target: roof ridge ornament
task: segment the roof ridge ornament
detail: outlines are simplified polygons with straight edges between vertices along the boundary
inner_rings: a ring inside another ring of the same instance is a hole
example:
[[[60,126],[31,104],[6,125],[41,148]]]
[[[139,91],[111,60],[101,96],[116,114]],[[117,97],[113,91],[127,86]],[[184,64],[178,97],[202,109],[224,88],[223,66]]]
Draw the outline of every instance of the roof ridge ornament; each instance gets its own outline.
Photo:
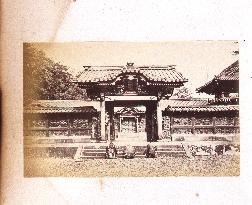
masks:
[[[127,62],[127,67],[132,66],[134,66],[134,63],[132,62]]]
[[[126,69],[126,71],[134,71],[135,69],[134,63],[132,62],[127,62]]]
[[[140,67],[134,66],[134,63],[132,62],[127,62],[126,67],[124,67],[125,72],[139,72],[140,71]]]

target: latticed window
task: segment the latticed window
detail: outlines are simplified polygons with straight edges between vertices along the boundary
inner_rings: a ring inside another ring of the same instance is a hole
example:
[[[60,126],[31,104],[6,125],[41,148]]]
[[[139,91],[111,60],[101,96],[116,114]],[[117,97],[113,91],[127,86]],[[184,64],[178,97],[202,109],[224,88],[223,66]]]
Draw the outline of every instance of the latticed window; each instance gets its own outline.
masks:
[[[216,125],[230,125],[228,126],[234,125],[234,117],[219,117],[217,118],[216,119]]]
[[[185,118],[179,117],[181,118],[174,118],[174,125],[191,125],[192,123],[191,118]]]
[[[212,125],[213,123],[213,121],[211,117],[207,117],[209,118],[195,118],[195,125]]]
[[[77,118],[73,120],[73,128],[90,128],[90,125],[88,119],[85,119]]]
[[[30,123],[31,127],[46,127],[46,120],[42,119],[34,119],[30,121]]]
[[[67,127],[68,125],[68,123],[66,119],[56,119],[54,120],[49,120],[49,127]]]

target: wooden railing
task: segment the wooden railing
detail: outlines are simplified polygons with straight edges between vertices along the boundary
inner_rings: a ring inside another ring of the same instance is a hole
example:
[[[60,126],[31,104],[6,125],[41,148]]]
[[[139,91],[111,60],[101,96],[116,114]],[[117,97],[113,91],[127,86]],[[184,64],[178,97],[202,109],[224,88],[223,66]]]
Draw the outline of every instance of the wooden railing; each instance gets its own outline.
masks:
[[[33,127],[26,130],[25,131],[26,135],[24,137],[24,143],[25,147],[77,147],[81,143],[88,143],[96,140],[92,128],[81,128],[63,127],[53,128],[49,127],[43,128],[36,127],[36,128]],[[38,135],[39,133],[36,134],[36,132],[42,132],[43,135]],[[56,133],[59,132],[60,134]]]

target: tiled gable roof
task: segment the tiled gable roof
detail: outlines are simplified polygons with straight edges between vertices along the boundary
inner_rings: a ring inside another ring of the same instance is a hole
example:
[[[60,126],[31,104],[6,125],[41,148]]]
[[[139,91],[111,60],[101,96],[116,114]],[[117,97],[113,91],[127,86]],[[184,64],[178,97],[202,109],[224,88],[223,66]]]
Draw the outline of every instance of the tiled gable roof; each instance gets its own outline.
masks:
[[[101,82],[107,81],[111,81],[114,79],[121,73],[122,67],[112,67],[104,66],[98,67],[91,67],[85,68],[85,70],[81,72],[77,75],[77,82],[98,82],[103,81]]]
[[[127,73],[131,73],[138,74],[142,75],[150,81],[161,82],[166,82],[170,83],[175,82],[187,82],[187,79],[184,78],[181,73],[180,73],[176,71],[174,66],[170,65],[172,66],[141,66],[137,67],[133,66],[92,66],[84,67],[85,70],[81,72],[77,75],[76,81],[79,82],[83,83],[92,82],[96,83],[99,82],[111,82],[115,80],[120,74]]]
[[[234,111],[239,111],[239,105],[210,105],[208,102],[208,100],[167,100],[167,102],[165,104],[166,106],[164,110],[168,112],[215,112]]]
[[[225,69],[218,75],[214,78],[216,79],[221,80],[239,80],[239,62],[237,61],[235,62],[231,65]]]
[[[170,107],[165,109],[165,111],[176,112],[216,112],[233,111],[239,111],[239,106],[237,105],[210,105],[212,106],[195,107]]]
[[[218,81],[239,81],[239,62],[238,60],[232,64],[221,72],[221,73],[216,76],[210,81],[208,82],[204,85],[196,89],[197,92],[204,92],[208,93],[208,90],[212,89]]]
[[[68,113],[85,112],[83,113],[90,112],[97,112],[99,108],[99,103],[91,101],[73,100],[37,100],[35,101],[34,101],[26,107],[24,108],[24,112],[27,113]]]
[[[173,99],[175,100],[169,99],[171,100],[166,100],[162,102],[162,107],[166,108],[167,107],[197,107],[204,106],[208,105],[208,100],[204,99],[194,99],[190,100],[180,99]]]
[[[187,80],[183,77],[181,73],[176,71],[175,68],[161,67],[153,68],[141,68],[140,66],[140,73],[141,73],[145,76],[150,80],[152,81],[156,81],[161,82],[159,81],[168,82],[186,82]]]

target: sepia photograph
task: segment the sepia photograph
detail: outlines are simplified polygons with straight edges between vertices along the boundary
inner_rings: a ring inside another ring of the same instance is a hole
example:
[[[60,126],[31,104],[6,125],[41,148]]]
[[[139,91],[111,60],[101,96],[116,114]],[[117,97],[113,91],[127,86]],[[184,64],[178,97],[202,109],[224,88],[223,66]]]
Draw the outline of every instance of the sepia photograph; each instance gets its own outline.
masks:
[[[252,37],[251,27],[252,5],[248,0],[235,1],[231,0],[217,1],[183,0],[179,1],[153,0],[140,1],[96,0],[30,0],[6,2],[1,0],[0,58],[1,148],[0,204],[12,205],[21,204],[29,205],[52,204],[135,204],[139,205],[154,204],[201,204],[205,205],[230,204],[251,204],[252,166],[251,149],[252,139],[251,118],[252,114],[251,99],[252,67],[251,63]]]
[[[170,41],[168,42],[102,42],[58,43],[23,43],[23,129],[24,177],[158,177],[181,176],[240,176],[239,71],[239,41]]]

